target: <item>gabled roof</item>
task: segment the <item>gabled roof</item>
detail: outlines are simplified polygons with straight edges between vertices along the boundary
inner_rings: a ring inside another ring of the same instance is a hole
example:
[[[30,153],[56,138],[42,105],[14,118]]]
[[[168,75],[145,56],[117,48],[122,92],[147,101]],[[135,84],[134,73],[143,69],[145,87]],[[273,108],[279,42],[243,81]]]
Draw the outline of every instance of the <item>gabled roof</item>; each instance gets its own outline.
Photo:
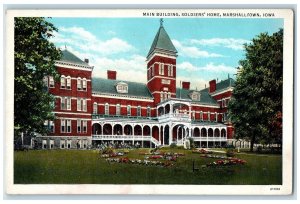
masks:
[[[204,89],[200,91],[193,90],[189,90],[180,88],[176,88],[176,98],[187,99],[191,99],[189,95],[192,91],[199,92],[200,94],[200,100],[198,101],[194,101],[192,102],[207,104],[214,105],[218,105],[218,103],[212,98],[208,92],[208,89]]]
[[[170,39],[169,35],[168,35],[163,26],[164,25],[161,25],[155,37],[151,47],[149,51],[147,56],[148,56],[156,49],[164,50],[166,51],[173,52],[175,55],[177,52],[177,51],[175,47]]]
[[[113,94],[121,95],[126,96],[133,96],[142,97],[153,98],[149,90],[146,85],[146,84],[134,82],[119,80],[115,80],[100,78],[92,78],[92,92],[102,93]],[[116,84],[120,82],[123,82],[127,84],[128,84],[128,93],[118,93],[116,89]]]
[[[83,61],[72,53],[66,49],[62,51],[62,57],[60,61],[68,62],[82,65],[89,66],[86,62]]]

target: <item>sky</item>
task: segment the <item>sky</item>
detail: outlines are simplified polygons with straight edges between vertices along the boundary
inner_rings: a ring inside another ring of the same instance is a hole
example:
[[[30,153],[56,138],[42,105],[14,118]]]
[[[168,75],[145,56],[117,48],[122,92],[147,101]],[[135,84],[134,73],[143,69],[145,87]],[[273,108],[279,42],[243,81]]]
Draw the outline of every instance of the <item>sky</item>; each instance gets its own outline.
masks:
[[[200,90],[207,86],[210,80],[215,79],[219,81],[227,79],[228,75],[235,79],[236,69],[239,65],[239,60],[245,59],[245,52],[243,46],[245,43],[250,44],[251,40],[263,32],[271,34],[283,27],[283,19],[229,18],[164,18],[163,25],[178,52],[177,63],[177,86],[180,87],[180,81],[191,81],[191,89],[196,89]],[[89,58],[90,65],[94,66],[93,77],[107,78],[106,70],[113,70],[117,71],[117,79],[131,81],[146,83],[147,77],[146,57],[148,53],[160,25],[160,18],[53,18],[49,19],[58,29],[58,33],[54,33],[55,37],[50,40],[58,47],[64,49],[66,48],[81,59]]]

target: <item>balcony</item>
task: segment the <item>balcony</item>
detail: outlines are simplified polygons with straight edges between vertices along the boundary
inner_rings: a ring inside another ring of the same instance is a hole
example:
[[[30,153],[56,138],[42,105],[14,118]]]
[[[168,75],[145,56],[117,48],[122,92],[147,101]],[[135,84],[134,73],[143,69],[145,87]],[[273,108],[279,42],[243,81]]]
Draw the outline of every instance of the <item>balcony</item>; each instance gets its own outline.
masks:
[[[169,113],[167,114],[166,114],[158,116],[158,120],[161,121],[174,121],[179,122],[177,121],[186,122],[191,122],[191,119],[188,114],[182,113]]]

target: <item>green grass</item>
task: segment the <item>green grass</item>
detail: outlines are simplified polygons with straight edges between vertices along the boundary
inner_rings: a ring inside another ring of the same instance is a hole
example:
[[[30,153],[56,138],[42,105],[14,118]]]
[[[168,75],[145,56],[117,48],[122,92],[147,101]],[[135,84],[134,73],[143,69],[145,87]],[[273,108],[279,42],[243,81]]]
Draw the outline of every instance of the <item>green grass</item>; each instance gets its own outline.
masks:
[[[190,150],[166,149],[169,152],[185,153],[185,156],[178,159],[174,166],[166,168],[153,166],[145,166],[133,164],[109,163],[103,158],[99,157],[98,151],[90,150],[39,150],[24,152],[14,152],[14,183],[17,184],[203,184],[234,185],[232,184],[247,185],[273,185],[282,183],[282,159],[281,155],[244,154],[237,154],[236,157],[247,161],[247,164],[220,168],[200,168],[203,165],[214,161],[218,159],[201,158],[199,154],[193,154]],[[147,152],[150,150],[144,149],[131,151],[127,156],[130,158],[139,158],[143,160],[144,156],[137,153],[142,152]],[[192,172],[192,161],[195,161],[196,165],[200,170]]]

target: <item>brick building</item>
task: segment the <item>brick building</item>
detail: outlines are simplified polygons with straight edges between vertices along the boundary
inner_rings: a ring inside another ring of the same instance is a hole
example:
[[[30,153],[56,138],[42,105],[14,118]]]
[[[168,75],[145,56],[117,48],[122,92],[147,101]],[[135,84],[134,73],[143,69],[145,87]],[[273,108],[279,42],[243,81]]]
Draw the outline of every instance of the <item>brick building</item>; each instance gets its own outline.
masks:
[[[55,83],[52,77],[46,77],[45,82],[49,88],[49,92],[56,97],[54,112],[57,120],[44,122],[52,132],[48,135],[39,137],[43,148],[86,148],[90,145],[106,142],[115,143],[128,143],[145,147],[175,144],[182,145],[191,137],[197,146],[205,147],[222,146],[233,139],[233,128],[227,117],[227,105],[231,97],[235,81],[231,78],[221,81],[211,80],[208,87],[202,90],[190,90],[190,82],[182,82],[181,87],[176,87],[176,65],[177,51],[161,23],[148,54],[146,58],[147,66],[147,84],[117,79],[117,70],[107,70],[107,78],[92,78],[93,68],[87,59],[83,61],[67,50],[63,50],[63,58],[55,64],[61,77],[60,81]]]

